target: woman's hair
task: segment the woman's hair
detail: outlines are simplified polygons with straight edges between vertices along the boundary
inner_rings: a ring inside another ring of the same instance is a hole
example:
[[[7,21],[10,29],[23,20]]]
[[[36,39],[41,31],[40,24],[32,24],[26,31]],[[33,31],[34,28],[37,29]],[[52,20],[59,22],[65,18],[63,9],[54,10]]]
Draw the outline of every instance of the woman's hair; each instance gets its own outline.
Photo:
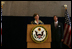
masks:
[[[58,19],[57,15],[54,15],[53,18],[56,16]]]
[[[40,15],[36,13],[32,16],[35,17],[36,15]]]

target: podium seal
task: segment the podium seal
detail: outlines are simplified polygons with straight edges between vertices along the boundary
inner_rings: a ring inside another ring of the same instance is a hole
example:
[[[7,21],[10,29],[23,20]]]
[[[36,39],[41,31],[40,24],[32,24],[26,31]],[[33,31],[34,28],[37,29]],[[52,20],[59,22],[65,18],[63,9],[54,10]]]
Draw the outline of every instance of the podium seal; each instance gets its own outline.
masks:
[[[31,32],[31,36],[32,40],[36,43],[41,43],[45,42],[48,36],[48,32],[45,27],[39,25],[35,26],[34,28],[32,28]]]

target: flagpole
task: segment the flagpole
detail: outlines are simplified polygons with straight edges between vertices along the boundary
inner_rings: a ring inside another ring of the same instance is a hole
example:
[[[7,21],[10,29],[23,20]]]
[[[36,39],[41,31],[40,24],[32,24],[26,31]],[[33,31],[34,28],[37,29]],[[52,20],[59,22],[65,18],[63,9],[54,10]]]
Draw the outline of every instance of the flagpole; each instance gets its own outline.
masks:
[[[67,9],[67,5],[65,3],[64,8],[65,6],[65,11]]]
[[[5,4],[5,2],[3,1],[1,1],[1,47],[2,45],[2,16],[3,4]]]

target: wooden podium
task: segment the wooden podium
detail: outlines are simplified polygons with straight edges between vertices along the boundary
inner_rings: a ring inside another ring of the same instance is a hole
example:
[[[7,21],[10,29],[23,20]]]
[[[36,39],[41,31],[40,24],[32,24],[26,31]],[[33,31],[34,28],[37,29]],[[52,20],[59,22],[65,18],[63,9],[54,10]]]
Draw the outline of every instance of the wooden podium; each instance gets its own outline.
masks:
[[[35,43],[31,38],[31,31],[33,27],[38,26],[35,24],[28,24],[27,27],[27,48],[51,48],[51,25],[49,24],[40,25],[46,28],[48,32],[48,36],[47,40],[43,43]]]

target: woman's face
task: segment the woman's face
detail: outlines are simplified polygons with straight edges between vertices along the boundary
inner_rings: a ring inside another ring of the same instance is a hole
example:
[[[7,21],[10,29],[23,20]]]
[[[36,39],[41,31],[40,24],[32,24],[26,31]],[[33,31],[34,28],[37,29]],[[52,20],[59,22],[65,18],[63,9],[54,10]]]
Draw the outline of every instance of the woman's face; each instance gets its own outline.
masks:
[[[36,20],[39,19],[39,15],[35,15],[37,16],[34,17]]]

